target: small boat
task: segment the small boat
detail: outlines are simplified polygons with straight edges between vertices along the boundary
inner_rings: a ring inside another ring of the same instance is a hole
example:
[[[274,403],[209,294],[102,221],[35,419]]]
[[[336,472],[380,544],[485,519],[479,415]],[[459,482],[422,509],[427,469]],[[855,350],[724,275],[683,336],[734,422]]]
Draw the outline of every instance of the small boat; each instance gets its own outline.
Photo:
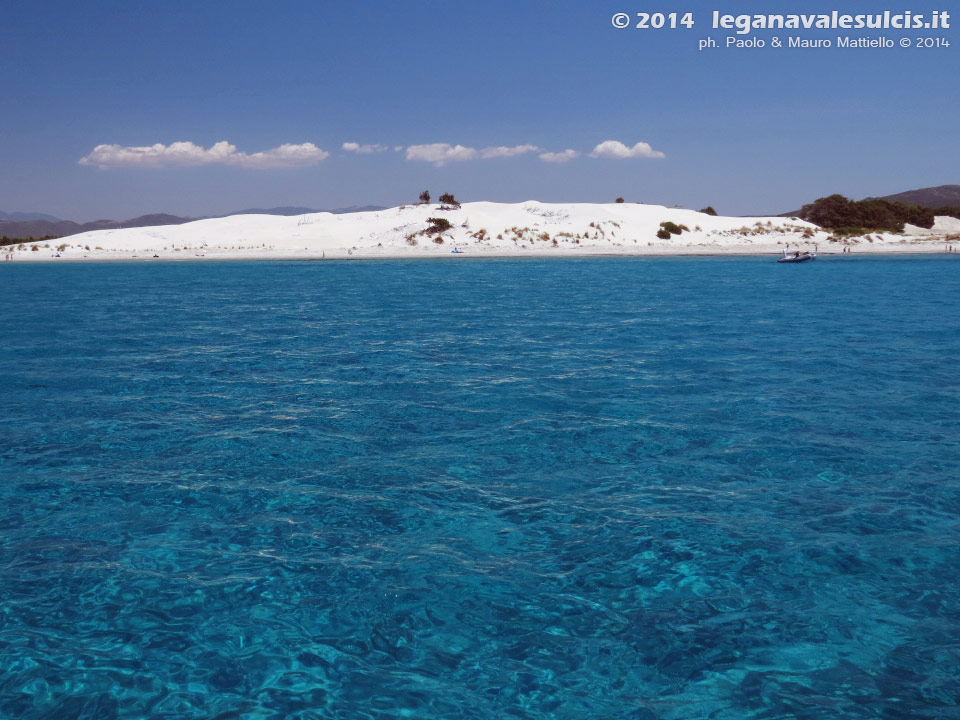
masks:
[[[783,257],[778,258],[777,263],[798,263],[815,260],[817,256],[816,253],[804,252],[797,251],[792,254],[788,254],[787,250],[783,250]]]

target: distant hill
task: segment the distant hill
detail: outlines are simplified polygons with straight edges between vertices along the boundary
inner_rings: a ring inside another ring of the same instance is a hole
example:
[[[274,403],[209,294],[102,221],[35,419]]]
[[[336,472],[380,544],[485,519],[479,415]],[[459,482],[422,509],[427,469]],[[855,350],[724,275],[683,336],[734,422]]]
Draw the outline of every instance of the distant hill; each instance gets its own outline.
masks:
[[[934,209],[960,206],[960,185],[944,185],[935,187],[917,189],[877,198],[869,197],[864,200],[878,199],[893,202],[900,202],[921,207]],[[802,210],[798,210],[779,214],[778,217],[799,217]]]
[[[99,230],[182,224],[192,219],[165,214],[150,214],[124,221],[117,221],[104,219],[81,224],[72,221],[60,220],[56,221],[38,220],[15,222],[0,219],[0,235],[12,238],[41,237],[52,235],[59,237],[64,237],[90,231]]]
[[[60,237],[76,234],[83,231],[82,225],[71,221],[61,221],[53,222],[45,220],[40,220],[17,222],[0,220],[0,236],[12,238],[42,237],[50,235]]]
[[[249,215],[253,214],[283,216],[294,216],[306,214],[311,214],[324,211],[302,207],[286,206],[266,209],[254,208],[234,212],[218,217],[226,217],[240,215]]]
[[[358,212],[375,211],[387,209],[385,207],[372,205],[365,206],[353,206],[329,210],[320,210],[302,207],[289,207],[285,206],[266,209],[247,209],[231,213],[220,217],[225,217],[239,215],[258,214],[284,216],[293,216],[318,213],[323,212],[329,212],[333,214],[344,214]]]
[[[373,205],[368,205],[364,206],[351,206],[343,208],[340,208],[328,211],[333,214],[344,214],[362,212],[368,212],[386,210],[386,207]]]
[[[192,221],[195,218],[188,218],[176,216],[168,214],[158,213],[160,214],[150,214],[124,221],[118,224],[119,227],[125,228],[155,226],[176,225]]]
[[[105,219],[81,224],[38,213],[0,213],[0,235],[12,238],[42,237],[51,235],[59,237],[63,237],[96,230],[178,225],[204,218],[190,218],[161,213],[145,215],[123,221]],[[285,216],[293,216],[323,212],[330,212],[334,214],[383,210],[383,206],[354,206],[326,211],[291,206],[266,209],[250,209],[214,217],[226,217],[235,215],[258,214]],[[21,220],[14,220],[18,215]]]
[[[960,206],[960,185],[944,185],[907,191],[878,198],[890,201],[897,201],[928,208],[937,208],[951,206]]]
[[[51,215],[40,213],[19,212],[7,213],[0,210],[0,220],[16,222],[21,222],[38,220],[42,220],[52,222],[57,222],[61,219]]]

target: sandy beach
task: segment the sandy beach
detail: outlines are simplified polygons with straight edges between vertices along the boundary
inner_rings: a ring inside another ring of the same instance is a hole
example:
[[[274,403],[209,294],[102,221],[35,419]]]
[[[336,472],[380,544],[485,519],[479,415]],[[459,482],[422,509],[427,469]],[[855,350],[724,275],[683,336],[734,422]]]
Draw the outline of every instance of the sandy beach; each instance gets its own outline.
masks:
[[[4,247],[4,260],[21,261],[119,260],[334,259],[453,257],[544,257],[777,254],[785,249],[811,251],[822,254],[861,253],[940,253],[960,240],[960,219],[939,216],[931,230],[907,225],[903,233],[876,233],[850,238],[836,238],[812,224],[795,218],[713,216],[690,210],[629,203],[591,204],[561,204],[531,201],[513,204],[474,202],[451,208],[434,204],[401,206],[380,211],[345,214],[319,213],[299,216],[241,215],[176,225],[95,231],[59,239]],[[674,223],[669,239],[657,236],[665,223]]]

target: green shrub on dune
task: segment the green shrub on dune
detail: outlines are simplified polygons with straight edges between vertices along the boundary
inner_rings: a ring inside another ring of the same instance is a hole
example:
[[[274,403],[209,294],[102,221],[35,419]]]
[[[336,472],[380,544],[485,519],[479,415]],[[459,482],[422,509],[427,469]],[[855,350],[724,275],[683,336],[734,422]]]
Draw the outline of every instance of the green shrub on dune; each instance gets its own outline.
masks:
[[[838,193],[818,199],[814,202],[803,206],[799,214],[800,218],[822,227],[834,229],[844,229],[847,234],[860,234],[864,231],[879,231],[902,232],[906,223],[925,228],[932,228],[934,221],[935,212],[930,209],[904,203],[873,198],[860,201],[852,201]]]

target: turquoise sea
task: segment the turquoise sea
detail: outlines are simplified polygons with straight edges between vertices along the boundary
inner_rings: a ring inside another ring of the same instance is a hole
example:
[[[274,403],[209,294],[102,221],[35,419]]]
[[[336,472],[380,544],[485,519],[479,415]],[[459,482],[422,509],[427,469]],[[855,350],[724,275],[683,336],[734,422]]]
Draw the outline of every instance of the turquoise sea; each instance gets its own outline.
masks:
[[[0,717],[21,719],[204,718],[744,720],[790,718],[960,718],[960,260],[932,257],[834,258],[780,267],[769,258],[366,261],[361,262],[0,265]]]

